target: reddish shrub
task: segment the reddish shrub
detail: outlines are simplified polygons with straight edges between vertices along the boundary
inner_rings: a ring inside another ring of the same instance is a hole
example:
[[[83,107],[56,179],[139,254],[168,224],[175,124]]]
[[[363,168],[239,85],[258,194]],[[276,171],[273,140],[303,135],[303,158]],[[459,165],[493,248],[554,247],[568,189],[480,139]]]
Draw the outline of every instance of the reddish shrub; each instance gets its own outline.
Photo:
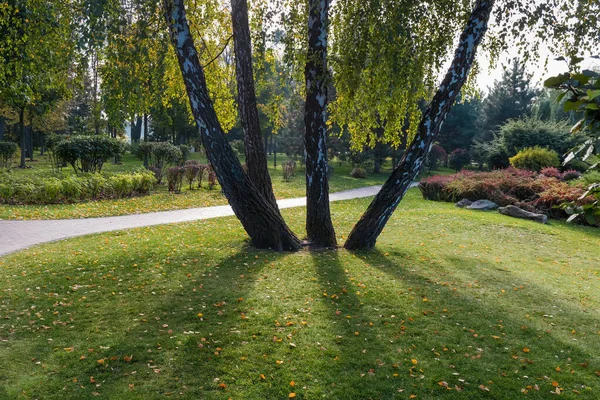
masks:
[[[545,167],[547,168],[543,168],[540,172],[541,174],[547,177],[553,177],[551,178],[561,179],[562,174],[561,173],[556,167]]]
[[[560,179],[565,182],[578,179],[582,176],[580,172],[576,170],[571,169],[563,172],[561,177]]]
[[[534,212],[543,212],[554,218],[566,218],[566,213],[558,207],[565,202],[574,201],[578,204],[583,204],[587,201],[577,200],[584,192],[583,187],[570,185],[554,177],[550,177],[530,171],[509,168],[490,172],[462,171],[456,174],[447,176],[435,176],[424,179],[418,184],[424,199],[455,202],[465,198],[473,201],[483,199],[493,201],[501,206],[514,205],[526,210]]]

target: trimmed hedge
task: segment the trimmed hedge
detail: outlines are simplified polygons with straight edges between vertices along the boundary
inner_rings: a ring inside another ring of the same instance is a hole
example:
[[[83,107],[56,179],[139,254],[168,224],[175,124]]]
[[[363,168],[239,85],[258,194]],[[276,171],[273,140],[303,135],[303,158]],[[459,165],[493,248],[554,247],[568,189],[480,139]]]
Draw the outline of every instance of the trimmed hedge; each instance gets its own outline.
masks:
[[[73,175],[62,178],[50,177],[23,177],[5,173],[0,176],[0,204],[48,204],[73,203],[90,200],[122,198],[148,194],[155,184],[156,180],[153,173],[145,170],[135,172],[115,175],[93,174],[86,174],[78,176]]]
[[[419,187],[424,198],[428,200],[456,202],[464,198],[472,201],[486,199],[494,202],[501,206],[513,205],[529,211],[544,213],[553,218],[568,218],[567,212],[559,207],[566,202],[574,202],[579,205],[589,203],[589,199],[579,200],[586,190],[580,185],[571,185],[555,177],[550,177],[530,171],[508,168],[489,172],[481,172],[463,171],[454,175],[442,176],[435,176],[421,180]]]

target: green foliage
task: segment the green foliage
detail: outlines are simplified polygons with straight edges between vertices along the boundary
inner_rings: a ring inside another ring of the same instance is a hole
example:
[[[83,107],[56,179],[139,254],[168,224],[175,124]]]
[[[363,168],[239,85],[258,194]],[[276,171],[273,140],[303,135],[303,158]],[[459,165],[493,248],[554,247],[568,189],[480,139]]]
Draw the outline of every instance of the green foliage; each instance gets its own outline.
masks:
[[[564,104],[565,113],[571,111],[581,116],[581,118],[570,131],[574,133],[583,133],[589,135],[587,140],[580,146],[569,153],[564,162],[566,164],[575,159],[579,159],[589,165],[591,171],[600,166],[597,160],[600,155],[600,73],[593,71],[585,70],[580,73],[576,71],[549,78],[545,81],[544,85],[551,88],[560,89],[562,92],[558,99],[568,96]],[[567,203],[563,206],[572,214],[568,221],[583,219],[591,225],[600,225],[600,184],[592,183],[583,197],[591,198],[591,203],[581,206],[576,206],[572,203]],[[572,56],[570,64],[571,68],[575,70],[583,58]],[[593,160],[597,162],[592,165]]]
[[[471,10],[468,2],[453,2],[452,12],[443,11],[448,5],[431,5],[430,15],[424,19],[422,5],[418,2],[401,2],[393,0],[377,1],[336,1],[332,7],[332,31],[331,60],[336,97],[330,105],[332,121],[346,129],[350,137],[353,150],[360,150],[365,146],[374,147],[378,139],[397,148],[402,142],[400,132],[408,131],[408,143],[413,138],[422,115],[418,103],[430,97],[431,90],[439,76],[439,70],[450,51],[459,30]]]
[[[18,147],[15,143],[11,142],[0,141],[0,168],[10,169],[13,161],[13,159],[17,152]]]
[[[558,155],[555,151],[537,146],[530,148],[526,148],[520,151],[514,156],[509,159],[510,165],[516,168],[534,171],[538,172],[546,167],[555,167],[560,165],[560,161]]]
[[[236,139],[236,140],[231,141],[230,144],[233,149],[238,157],[238,158],[246,156],[245,155],[245,144],[243,140]]]
[[[181,154],[179,162],[181,164],[185,163],[189,158],[190,152],[190,147],[182,144],[182,145],[179,146],[179,149]]]
[[[489,141],[494,137],[494,134],[507,120],[519,118],[528,113],[531,107],[531,102],[537,93],[530,86],[530,78],[525,72],[525,64],[518,59],[514,59],[509,66],[505,69],[501,81],[495,81],[488,95],[483,102],[480,124],[480,132],[478,136],[478,140]]]
[[[544,121],[534,118],[527,118],[510,120],[500,128],[499,138],[503,143],[507,151],[510,156],[517,154],[520,150],[537,146],[547,148],[554,151],[559,154],[565,154],[574,144],[574,139],[569,133],[569,129],[565,122],[560,122]]]
[[[148,171],[143,170],[135,172],[115,175],[91,174],[74,175],[60,178],[55,177],[24,176],[2,173],[0,181],[0,204],[42,204],[75,203],[88,200],[109,199],[115,199],[148,194],[156,182],[154,175]]]
[[[448,158],[448,166],[456,170],[456,171],[460,171],[462,168],[470,163],[470,155],[468,151],[462,148],[458,148],[451,152]]]
[[[184,158],[182,150],[186,150],[167,142],[140,142],[135,151],[135,156],[142,160],[147,159],[149,164],[149,169],[155,173],[158,183],[160,184],[167,168],[171,165],[183,163]],[[188,155],[189,157],[189,148],[185,146]]]
[[[90,173],[101,172],[103,164],[109,159],[119,155],[123,149],[122,143],[116,139],[105,136],[76,136],[59,142],[55,146],[56,157],[61,160],[71,165],[76,173]]]

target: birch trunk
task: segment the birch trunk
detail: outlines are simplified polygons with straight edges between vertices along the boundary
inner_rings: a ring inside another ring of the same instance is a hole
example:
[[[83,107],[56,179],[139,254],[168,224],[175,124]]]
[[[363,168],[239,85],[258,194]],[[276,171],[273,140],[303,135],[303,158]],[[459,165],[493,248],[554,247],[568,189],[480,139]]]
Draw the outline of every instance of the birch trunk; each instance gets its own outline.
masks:
[[[306,227],[308,239],[314,245],[326,247],[333,247],[337,245],[335,234],[331,219],[329,203],[329,191],[327,175],[327,103],[327,33],[329,0],[309,0],[308,33],[308,47],[307,62],[305,68],[306,92],[306,99],[304,119],[305,124],[306,178],[307,209]]]
[[[452,63],[434,97],[421,119],[417,134],[402,158],[399,164],[353,229],[348,238],[344,247],[351,250],[372,248],[387,222],[413,181],[421,170],[426,157],[438,134],[441,126],[466,80],[475,57],[477,47],[485,34],[490,14],[494,4],[494,0],[478,0],[460,37]]]
[[[253,245],[259,248],[271,248],[275,250],[297,250],[300,246],[299,240],[289,229],[281,216],[261,194],[243,170],[233,150],[229,144],[219,123],[207,90],[205,78],[186,18],[183,0],[164,0],[165,14],[171,38],[175,49],[193,114],[200,133],[202,142],[223,191],[236,215],[249,235]]]
[[[246,163],[250,179],[259,190],[263,196],[274,208],[278,209],[268,169],[266,155],[262,139],[258,112],[253,73],[251,43],[248,15],[247,0],[231,0],[232,14],[232,24],[236,70],[237,87],[238,91],[237,100],[241,123],[244,133]]]

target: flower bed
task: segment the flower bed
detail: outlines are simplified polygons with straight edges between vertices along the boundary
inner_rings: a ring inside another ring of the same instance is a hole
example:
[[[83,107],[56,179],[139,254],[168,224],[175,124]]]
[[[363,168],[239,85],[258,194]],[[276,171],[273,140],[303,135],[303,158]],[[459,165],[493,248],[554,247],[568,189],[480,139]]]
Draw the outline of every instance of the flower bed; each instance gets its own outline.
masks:
[[[547,214],[550,218],[568,218],[566,212],[559,206],[566,202],[575,202],[580,205],[587,203],[589,199],[579,200],[585,191],[582,185],[565,183],[560,177],[548,176],[531,171],[508,168],[489,172],[482,172],[462,171],[454,175],[442,176],[435,176],[424,179],[418,184],[424,199],[439,201],[456,202],[464,198],[474,201],[484,199],[492,201],[501,206],[513,205],[529,211]]]

